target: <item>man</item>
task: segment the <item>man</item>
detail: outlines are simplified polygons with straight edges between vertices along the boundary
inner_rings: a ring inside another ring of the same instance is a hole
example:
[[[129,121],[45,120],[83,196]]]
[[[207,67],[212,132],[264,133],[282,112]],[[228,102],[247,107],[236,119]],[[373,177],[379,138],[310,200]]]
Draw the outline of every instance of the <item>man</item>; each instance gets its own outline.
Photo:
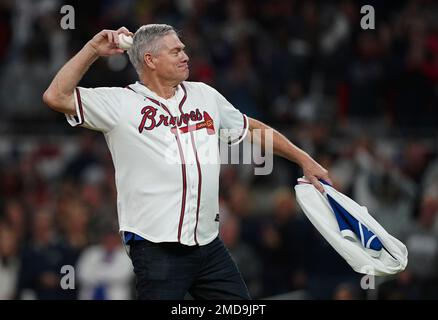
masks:
[[[188,57],[178,36],[171,26],[154,24],[142,26],[134,35],[133,45],[127,52],[141,80],[125,88],[102,88],[88,89],[76,86],[84,74],[98,57],[124,53],[118,46],[118,34],[133,35],[124,26],[116,31],[104,30],[93,37],[58,73],[44,94],[44,102],[55,110],[66,114],[69,123],[73,126],[79,125],[103,132],[114,162],[118,198],[117,202],[120,230],[129,249],[136,276],[136,290],[139,299],[183,299],[187,291],[196,299],[250,299],[248,291],[235,264],[218,236],[219,221],[218,188],[220,162],[212,163],[208,161],[205,150],[215,151],[218,147],[219,129],[229,129],[231,133],[226,137],[231,144],[241,142],[249,131],[260,129],[263,134],[271,128],[242,114],[214,89],[205,84],[185,81],[189,77]],[[328,179],[327,172],[307,154],[295,146],[282,135],[273,130],[273,152],[299,164],[310,181],[322,191],[318,178]],[[177,155],[178,163],[171,162],[169,154]]]

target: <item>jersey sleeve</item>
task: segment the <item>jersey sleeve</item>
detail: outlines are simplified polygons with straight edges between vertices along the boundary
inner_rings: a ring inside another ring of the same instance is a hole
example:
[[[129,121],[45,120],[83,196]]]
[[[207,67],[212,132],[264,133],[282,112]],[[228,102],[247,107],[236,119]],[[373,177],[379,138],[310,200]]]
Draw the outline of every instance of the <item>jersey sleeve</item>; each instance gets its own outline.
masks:
[[[104,87],[96,88],[87,88],[77,87],[74,92],[74,96],[76,111],[76,115],[65,115],[69,124],[74,127],[79,125],[87,128],[106,133],[112,130],[118,123],[120,117],[119,88],[108,88]]]
[[[220,119],[219,133],[219,137],[221,140],[226,142],[230,145],[234,145],[240,143],[244,139],[248,132],[249,124],[248,120],[246,115],[242,113],[236,108],[224,97],[217,91],[213,89],[214,91],[216,101]]]

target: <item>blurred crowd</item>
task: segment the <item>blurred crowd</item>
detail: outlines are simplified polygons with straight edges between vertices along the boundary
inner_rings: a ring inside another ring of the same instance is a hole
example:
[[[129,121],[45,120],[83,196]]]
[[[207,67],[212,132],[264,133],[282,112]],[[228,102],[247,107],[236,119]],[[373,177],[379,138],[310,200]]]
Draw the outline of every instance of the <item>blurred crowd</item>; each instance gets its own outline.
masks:
[[[361,275],[355,273],[318,233],[300,210],[294,198],[293,186],[302,173],[296,165],[275,157],[273,172],[266,176],[254,176],[254,165],[224,165],[221,170],[220,205],[221,236],[237,263],[254,298],[305,299],[438,299],[438,82],[438,3],[432,0],[392,1],[319,1],[273,0],[269,1],[171,0],[158,1],[138,0],[63,1],[59,0],[2,0],[0,7],[0,299],[129,299],[134,297],[132,266],[118,235],[114,170],[104,139],[99,133],[71,128],[62,116],[43,105],[41,97],[57,70],[98,31],[125,26],[132,31],[146,23],[169,23],[178,29],[190,57],[191,80],[205,82],[215,87],[240,110],[275,127],[329,169],[336,188],[366,206],[387,231],[404,242],[409,249],[409,264],[405,271],[395,276],[375,278],[376,290],[361,290]],[[135,81],[137,76],[125,54],[115,57],[98,59],[80,83],[84,87],[124,86]],[[376,15],[375,30],[362,30],[360,8],[364,4],[373,5]],[[75,8],[75,30],[62,30],[60,9],[65,3]],[[62,265],[75,266],[75,289],[60,288]]]

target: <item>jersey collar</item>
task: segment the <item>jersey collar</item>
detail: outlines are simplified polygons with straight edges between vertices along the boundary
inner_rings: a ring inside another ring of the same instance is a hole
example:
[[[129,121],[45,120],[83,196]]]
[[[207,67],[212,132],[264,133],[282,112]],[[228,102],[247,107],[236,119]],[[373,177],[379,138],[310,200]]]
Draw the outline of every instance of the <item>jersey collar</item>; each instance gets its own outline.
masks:
[[[138,81],[137,81],[133,84],[131,84],[127,87],[138,93],[148,98],[152,98],[164,104],[169,104],[169,101],[174,100],[175,98],[179,101],[183,98],[184,94],[184,93],[181,87],[181,84],[177,86],[175,93],[175,95],[168,99],[163,98],[150,89],[145,85]]]
[[[178,102],[178,109],[182,114],[182,108],[187,97],[186,89],[183,83],[178,85],[174,96],[168,99],[164,99],[157,94],[139,81],[134,82],[136,83],[126,86],[128,88],[150,100],[154,100],[158,102],[163,104],[164,106],[168,106],[172,105],[176,102]]]

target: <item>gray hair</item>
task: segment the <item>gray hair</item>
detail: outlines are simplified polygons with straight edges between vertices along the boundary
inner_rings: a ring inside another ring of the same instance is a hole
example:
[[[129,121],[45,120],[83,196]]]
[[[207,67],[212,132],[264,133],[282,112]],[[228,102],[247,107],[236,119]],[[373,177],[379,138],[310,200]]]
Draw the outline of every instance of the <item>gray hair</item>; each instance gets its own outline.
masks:
[[[133,44],[131,48],[127,51],[130,60],[139,75],[143,69],[144,57],[145,52],[149,52],[153,54],[157,54],[159,52],[160,48],[157,40],[167,35],[172,32],[176,33],[175,29],[171,26],[166,24],[148,24],[140,27],[135,33],[133,39]]]

